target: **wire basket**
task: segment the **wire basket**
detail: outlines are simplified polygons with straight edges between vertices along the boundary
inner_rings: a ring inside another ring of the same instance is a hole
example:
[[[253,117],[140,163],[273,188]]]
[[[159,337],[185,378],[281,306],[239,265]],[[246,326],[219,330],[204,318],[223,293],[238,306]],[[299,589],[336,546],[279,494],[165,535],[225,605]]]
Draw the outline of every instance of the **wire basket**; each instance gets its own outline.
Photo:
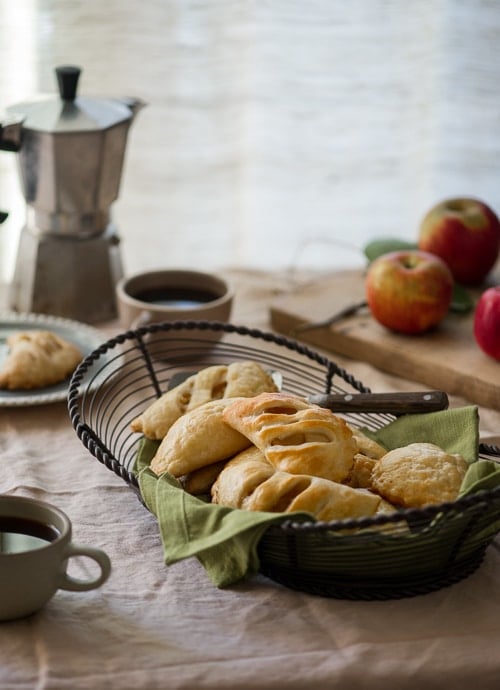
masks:
[[[141,436],[131,431],[130,422],[180,378],[207,366],[251,359],[282,376],[282,391],[306,397],[316,393],[371,393],[370,389],[328,358],[293,340],[256,329],[215,322],[178,321],[151,325],[123,333],[107,341],[84,359],[73,375],[68,394],[68,406],[72,424],[78,436],[91,455],[124,480],[141,499],[137,478],[133,470]],[[324,523],[286,521],[268,528],[259,542],[260,569],[263,574],[291,588],[323,596],[350,599],[385,599],[406,597],[426,593],[457,582],[472,573],[482,562],[485,552],[500,528],[500,492],[499,488],[466,496],[454,502],[420,509],[402,510],[392,514]],[[396,418],[391,414],[361,413],[341,415],[349,422],[375,431]],[[500,448],[482,444],[479,449],[481,456],[490,459],[500,455]]]

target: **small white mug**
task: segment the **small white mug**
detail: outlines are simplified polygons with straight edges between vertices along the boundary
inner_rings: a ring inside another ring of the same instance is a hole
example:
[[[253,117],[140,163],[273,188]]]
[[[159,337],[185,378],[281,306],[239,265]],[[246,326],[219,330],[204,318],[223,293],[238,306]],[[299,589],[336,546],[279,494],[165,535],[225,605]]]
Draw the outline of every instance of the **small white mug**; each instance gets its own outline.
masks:
[[[58,589],[77,591],[87,591],[101,586],[109,577],[111,566],[108,556],[102,551],[93,547],[74,544],[71,540],[72,528],[69,518],[63,511],[45,502],[29,498],[14,496],[0,496],[0,622],[26,617],[38,611],[51,599]],[[100,572],[94,579],[80,580],[69,575],[66,570],[68,559],[74,556],[83,556],[93,559],[99,566]]]

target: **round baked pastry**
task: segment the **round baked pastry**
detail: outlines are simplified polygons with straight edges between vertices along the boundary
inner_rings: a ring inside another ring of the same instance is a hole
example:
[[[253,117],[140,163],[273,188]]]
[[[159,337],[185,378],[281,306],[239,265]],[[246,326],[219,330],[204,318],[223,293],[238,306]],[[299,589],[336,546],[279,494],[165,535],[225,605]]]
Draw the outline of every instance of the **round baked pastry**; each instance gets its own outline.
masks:
[[[371,482],[373,489],[392,504],[406,508],[418,508],[428,505],[456,500],[468,466],[465,460],[459,454],[449,454],[436,445],[429,443],[415,443],[389,451],[372,468]]]

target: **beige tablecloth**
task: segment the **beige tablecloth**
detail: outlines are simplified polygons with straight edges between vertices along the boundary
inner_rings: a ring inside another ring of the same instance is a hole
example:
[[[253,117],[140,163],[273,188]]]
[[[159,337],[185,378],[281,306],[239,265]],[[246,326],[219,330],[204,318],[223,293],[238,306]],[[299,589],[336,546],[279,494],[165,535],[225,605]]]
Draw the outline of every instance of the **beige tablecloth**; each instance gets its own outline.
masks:
[[[0,689],[9,689],[160,688],[278,689],[333,688],[397,690],[499,688],[500,679],[500,590],[500,552],[491,546],[481,567],[467,579],[441,591],[409,599],[380,602],[357,602],[323,598],[289,590],[261,576],[224,590],[215,589],[196,560],[185,561],[167,568],[163,563],[157,524],[124,483],[92,457],[75,436],[64,402],[51,405],[0,409],[0,492],[12,495],[24,495],[45,499],[65,510],[74,523],[74,541],[98,546],[108,553],[114,566],[109,580],[100,589],[86,593],[58,592],[45,609],[27,620],[0,624]],[[266,326],[268,299],[288,285],[288,277],[239,271],[232,274],[238,293],[233,322]],[[362,363],[340,360],[343,365],[374,390],[414,389],[416,385],[381,373]],[[482,435],[492,435],[500,432],[500,415],[492,410],[480,410]],[[80,578],[93,569],[93,564],[81,558],[71,563],[71,572]]]

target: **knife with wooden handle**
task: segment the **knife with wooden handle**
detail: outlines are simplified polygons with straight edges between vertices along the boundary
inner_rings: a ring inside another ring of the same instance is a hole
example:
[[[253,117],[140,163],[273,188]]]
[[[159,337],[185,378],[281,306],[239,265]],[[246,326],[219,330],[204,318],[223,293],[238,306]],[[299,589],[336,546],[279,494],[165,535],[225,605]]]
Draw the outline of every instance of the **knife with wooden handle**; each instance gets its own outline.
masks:
[[[431,412],[443,410],[448,407],[448,398],[445,392],[433,390],[433,391],[409,392],[365,393],[312,394],[307,398],[309,403],[330,409],[334,412],[369,413],[390,413],[396,415]],[[180,372],[172,376],[169,385],[169,389],[174,387],[196,372]],[[282,374],[274,369],[271,374],[279,391],[282,389]]]
[[[334,412],[369,413],[391,413],[397,415],[438,411],[446,409],[449,403],[446,393],[439,391],[424,391],[420,392],[372,393],[367,394],[361,393],[343,394],[316,394],[308,397],[308,402],[331,410]]]

